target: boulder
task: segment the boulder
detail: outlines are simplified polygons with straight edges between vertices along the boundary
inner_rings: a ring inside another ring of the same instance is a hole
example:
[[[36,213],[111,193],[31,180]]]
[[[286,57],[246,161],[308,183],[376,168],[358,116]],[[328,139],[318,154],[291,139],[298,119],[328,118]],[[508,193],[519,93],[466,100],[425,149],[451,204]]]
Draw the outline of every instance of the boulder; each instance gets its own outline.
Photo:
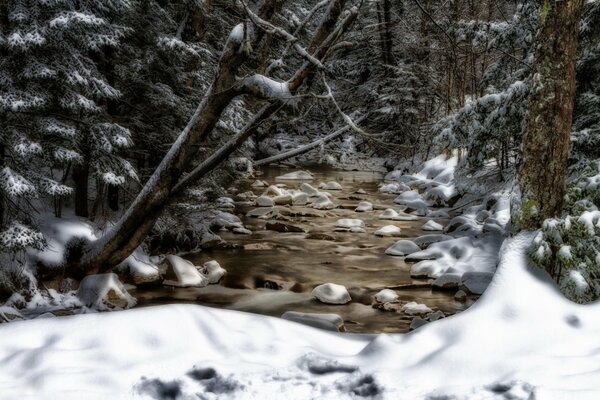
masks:
[[[345,304],[351,302],[351,297],[347,290],[344,286],[332,283],[327,283],[318,286],[313,289],[312,295],[320,301],[327,304]]]
[[[119,280],[116,274],[112,273],[106,273],[108,274],[89,275],[84,278],[80,283],[76,296],[84,306],[96,309],[103,310],[115,308],[131,308],[138,302],[127,291],[124,286]]]
[[[443,226],[440,224],[432,220],[428,220],[422,227],[422,230],[427,231],[443,231]]]
[[[429,323],[430,322],[420,317],[415,317],[411,322],[410,327],[409,325],[409,330],[411,330],[411,331],[419,328]]]
[[[377,236],[384,237],[397,237],[401,236],[401,228],[398,227],[394,225],[387,225],[373,233]]]
[[[385,254],[395,256],[404,256],[420,251],[420,248],[414,242],[407,240],[399,240],[387,249],[386,248]]]
[[[203,264],[202,271],[203,275],[204,275],[208,278],[209,284],[217,284],[226,273],[226,270],[220,266],[219,262],[212,260]]]
[[[306,231],[303,228],[290,224],[277,221],[274,222],[270,221],[266,223],[265,228],[268,230],[285,233],[288,232],[298,232],[302,233]]]
[[[479,295],[483,293],[493,278],[494,274],[489,272],[478,272],[473,271],[463,273],[461,283],[459,287],[467,293]]]
[[[446,317],[446,315],[440,310],[439,310],[432,313],[427,316],[427,320],[430,322],[433,322]]]
[[[432,289],[437,290],[456,290],[460,286],[462,274],[458,273],[445,273],[433,281],[432,285]]]
[[[355,212],[368,212],[373,211],[373,205],[369,202],[365,201],[361,201],[355,209]]]
[[[294,171],[296,172],[292,172],[276,177],[277,180],[313,180],[313,177],[309,172],[305,171]]]
[[[163,282],[164,285],[182,287],[203,287],[209,285],[209,279],[205,276],[190,262],[178,256],[172,255],[168,255],[166,258],[167,267],[165,277],[166,278]]]
[[[380,291],[374,296],[376,302],[381,303],[393,303],[398,302],[399,297],[397,293],[394,291],[390,289],[384,289]]]
[[[330,331],[341,332],[345,331],[344,326],[344,320],[338,314],[324,313],[306,313],[291,311],[287,311],[280,317],[283,319],[299,323],[313,327]]]

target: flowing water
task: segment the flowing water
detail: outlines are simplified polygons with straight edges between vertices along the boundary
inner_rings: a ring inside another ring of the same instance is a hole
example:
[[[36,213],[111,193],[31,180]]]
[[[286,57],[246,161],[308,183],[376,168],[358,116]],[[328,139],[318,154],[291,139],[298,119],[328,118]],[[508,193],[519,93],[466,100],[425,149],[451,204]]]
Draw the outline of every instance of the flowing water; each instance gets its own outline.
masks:
[[[466,304],[455,301],[452,292],[431,291],[429,280],[412,280],[409,273],[410,267],[402,258],[384,255],[385,249],[402,238],[415,238],[428,233],[420,229],[427,219],[421,218],[415,221],[379,221],[378,216],[385,208],[395,208],[393,201],[395,195],[379,193],[377,189],[383,178],[381,174],[373,172],[341,171],[319,168],[309,169],[316,179],[308,182],[316,187],[320,182],[336,181],[342,185],[343,191],[329,191],[338,208],[323,212],[324,217],[297,217],[284,222],[301,227],[308,232],[322,232],[335,237],[335,241],[307,239],[307,233],[281,233],[264,229],[267,220],[245,217],[246,212],[256,207],[239,202],[234,212],[241,218],[245,226],[253,231],[253,235],[239,235],[223,231],[218,234],[233,246],[190,254],[185,257],[198,266],[211,259],[217,260],[228,272],[219,285],[213,285],[203,288],[160,288],[137,289],[133,293],[141,305],[187,302],[228,309],[245,311],[279,317],[287,311],[339,314],[344,319],[346,331],[366,333],[391,332],[407,332],[412,318],[399,312],[382,311],[371,307],[373,295],[383,288],[396,289],[401,301],[415,301],[443,311],[449,315],[465,309]],[[321,303],[312,297],[311,292],[315,286],[328,282],[341,284],[347,287],[354,301],[346,305],[330,305]],[[365,222],[367,233],[334,232],[334,224],[339,218],[358,218]],[[271,184],[284,183],[290,188],[296,188],[303,182],[293,181],[276,181],[276,177],[291,170],[269,167],[262,170],[260,178]],[[378,238],[372,233],[386,225],[396,225],[403,230],[401,238]],[[239,193],[251,190],[259,196],[265,188],[250,188],[251,181],[245,180],[235,184]],[[353,210],[360,201],[370,201],[376,209],[372,212],[358,213]],[[360,189],[367,194],[355,194]],[[290,206],[294,209],[303,207]]]

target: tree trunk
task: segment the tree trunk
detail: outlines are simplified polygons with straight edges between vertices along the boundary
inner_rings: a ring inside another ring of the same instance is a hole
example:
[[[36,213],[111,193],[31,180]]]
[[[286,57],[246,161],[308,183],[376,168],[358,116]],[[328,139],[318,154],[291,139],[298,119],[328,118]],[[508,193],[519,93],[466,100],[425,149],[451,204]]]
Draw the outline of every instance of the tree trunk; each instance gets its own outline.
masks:
[[[570,139],[575,88],[575,71],[579,26],[584,0],[571,0],[555,1],[545,0],[542,7],[539,28],[536,41],[534,72],[529,98],[529,106],[526,129],[524,134],[522,164],[519,173],[519,180],[523,203],[523,228],[538,228],[544,219],[559,215],[562,205]]]
[[[88,188],[89,166],[87,162],[82,163],[74,166],[72,175],[75,187],[74,195],[75,207],[75,215],[78,216],[87,218],[89,216],[88,205]]]

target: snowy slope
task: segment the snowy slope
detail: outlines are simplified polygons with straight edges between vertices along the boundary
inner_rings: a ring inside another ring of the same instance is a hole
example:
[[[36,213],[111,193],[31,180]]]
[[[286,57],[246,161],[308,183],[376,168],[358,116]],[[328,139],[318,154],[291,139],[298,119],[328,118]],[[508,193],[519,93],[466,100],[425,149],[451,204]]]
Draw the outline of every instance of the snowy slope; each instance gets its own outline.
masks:
[[[280,319],[189,305],[171,305],[118,312],[24,321],[0,326],[0,399],[119,399],[123,398],[280,399],[345,399],[368,398],[395,399],[443,398],[470,399],[536,399],[600,399],[600,303],[582,306],[568,302],[549,284],[543,274],[529,272],[522,255],[524,247],[532,238],[526,233],[508,242],[494,280],[479,301],[466,312],[428,324],[408,335],[355,336],[321,331]]]

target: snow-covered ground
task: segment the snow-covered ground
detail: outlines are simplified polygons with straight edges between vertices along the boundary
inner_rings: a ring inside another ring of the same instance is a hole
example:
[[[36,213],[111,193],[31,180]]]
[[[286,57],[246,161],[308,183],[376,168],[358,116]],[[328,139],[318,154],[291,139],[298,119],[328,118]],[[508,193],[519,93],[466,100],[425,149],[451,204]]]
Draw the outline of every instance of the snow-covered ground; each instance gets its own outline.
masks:
[[[500,264],[491,284],[478,302],[465,312],[430,323],[407,335],[357,336],[323,331],[280,319],[190,305],[172,305],[116,312],[30,320],[0,325],[0,399],[112,399],[135,398],[176,399],[355,399],[360,398],[403,399],[600,399],[600,303],[584,306],[574,304],[563,298],[544,273],[528,265],[523,251],[533,238],[526,232],[505,242]]]

